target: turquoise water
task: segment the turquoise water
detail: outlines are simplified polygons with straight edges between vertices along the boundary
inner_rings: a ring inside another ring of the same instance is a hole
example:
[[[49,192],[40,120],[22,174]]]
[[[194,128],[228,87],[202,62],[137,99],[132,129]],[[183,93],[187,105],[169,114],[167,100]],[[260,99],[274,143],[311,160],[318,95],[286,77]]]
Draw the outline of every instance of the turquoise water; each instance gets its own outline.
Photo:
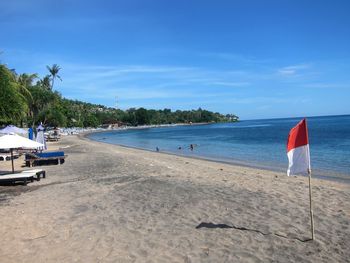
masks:
[[[198,157],[227,162],[236,163],[279,171],[285,171],[288,165],[288,161],[286,153],[286,142],[290,129],[299,122],[302,118],[253,120],[219,124],[182,126],[119,131],[110,131],[88,135],[91,139],[108,143],[140,148],[155,151],[156,147],[163,151],[188,156]],[[318,176],[350,180],[350,115],[340,116],[314,117],[307,118],[308,123],[312,170],[314,175]],[[194,145],[193,151],[190,150],[190,144]]]

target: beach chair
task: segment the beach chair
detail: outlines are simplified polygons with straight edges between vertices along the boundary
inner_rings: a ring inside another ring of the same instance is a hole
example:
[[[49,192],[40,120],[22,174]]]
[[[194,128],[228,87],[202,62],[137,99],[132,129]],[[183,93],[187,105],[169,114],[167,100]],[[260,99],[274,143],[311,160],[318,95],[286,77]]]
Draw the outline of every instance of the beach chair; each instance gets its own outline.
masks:
[[[42,178],[46,178],[46,171],[42,169],[33,169],[29,170],[25,170],[21,172],[26,174],[29,173],[35,173],[36,175],[36,180],[39,181],[40,181],[41,176]]]
[[[33,172],[26,172],[28,173],[24,173],[6,174],[0,175],[0,183],[1,185],[6,184],[12,184],[18,182],[22,182],[26,186],[29,181],[32,182],[34,181],[34,176],[37,174]]]
[[[25,157],[25,160],[26,166],[32,167],[31,166],[45,165],[52,164],[62,164],[65,162],[65,158],[68,157],[62,151],[58,151],[56,152],[52,152],[32,153],[27,153]]]
[[[50,134],[49,134],[46,139],[48,141],[58,141],[60,139],[60,135]]]
[[[0,161],[10,161],[11,159],[11,155],[9,154],[1,154],[0,157]],[[13,154],[13,159],[17,159],[19,158],[19,154],[15,153],[17,154]]]

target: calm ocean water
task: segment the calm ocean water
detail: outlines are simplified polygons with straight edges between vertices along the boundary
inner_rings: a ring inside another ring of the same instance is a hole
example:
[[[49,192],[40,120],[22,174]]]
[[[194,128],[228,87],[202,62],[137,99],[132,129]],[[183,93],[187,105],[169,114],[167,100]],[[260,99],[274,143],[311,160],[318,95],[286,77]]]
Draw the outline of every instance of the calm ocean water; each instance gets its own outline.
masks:
[[[288,164],[286,152],[286,142],[290,129],[299,122],[302,118],[253,120],[219,124],[185,126],[119,131],[112,131],[100,133],[90,134],[88,138],[108,143],[134,147],[155,151],[157,146],[161,151],[173,153],[180,155],[199,157],[215,160],[240,164],[281,171],[286,171]],[[307,118],[308,123],[312,170],[315,176],[342,179],[350,182],[350,115],[342,116],[312,117]],[[195,144],[194,150],[190,151],[190,144]]]

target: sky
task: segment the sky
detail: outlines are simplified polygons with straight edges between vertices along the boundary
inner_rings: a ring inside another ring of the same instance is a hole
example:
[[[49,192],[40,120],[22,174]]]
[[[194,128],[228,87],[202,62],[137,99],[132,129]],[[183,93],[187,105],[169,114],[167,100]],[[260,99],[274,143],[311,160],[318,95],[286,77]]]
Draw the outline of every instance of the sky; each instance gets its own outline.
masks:
[[[0,0],[0,62],[20,73],[37,73],[43,78],[47,73],[46,65],[58,64],[61,68],[60,75],[63,82],[57,81],[54,88],[65,97],[122,109],[144,107],[148,109],[161,109],[165,108],[185,110],[201,108],[226,114],[231,113],[238,115],[241,119],[252,119],[350,114],[350,1],[344,0],[226,0],[133,0],[97,1],[77,0],[73,1],[39,0]]]

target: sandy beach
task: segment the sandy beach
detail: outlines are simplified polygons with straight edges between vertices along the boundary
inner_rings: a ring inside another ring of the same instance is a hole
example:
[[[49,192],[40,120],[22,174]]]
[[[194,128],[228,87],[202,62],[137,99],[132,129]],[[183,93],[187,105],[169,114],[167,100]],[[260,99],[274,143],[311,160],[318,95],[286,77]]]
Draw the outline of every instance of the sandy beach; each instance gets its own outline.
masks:
[[[47,178],[24,186],[0,186],[0,262],[350,262],[350,185],[313,178],[313,191],[316,240],[310,241],[309,195],[307,177],[289,177],[280,173],[171,155],[128,148],[91,141],[81,136],[69,136],[56,143],[51,143],[50,148],[63,148],[68,157],[63,165],[41,166],[47,171]],[[9,168],[9,162],[1,162],[0,171]],[[16,160],[16,169],[20,169],[21,160]]]

